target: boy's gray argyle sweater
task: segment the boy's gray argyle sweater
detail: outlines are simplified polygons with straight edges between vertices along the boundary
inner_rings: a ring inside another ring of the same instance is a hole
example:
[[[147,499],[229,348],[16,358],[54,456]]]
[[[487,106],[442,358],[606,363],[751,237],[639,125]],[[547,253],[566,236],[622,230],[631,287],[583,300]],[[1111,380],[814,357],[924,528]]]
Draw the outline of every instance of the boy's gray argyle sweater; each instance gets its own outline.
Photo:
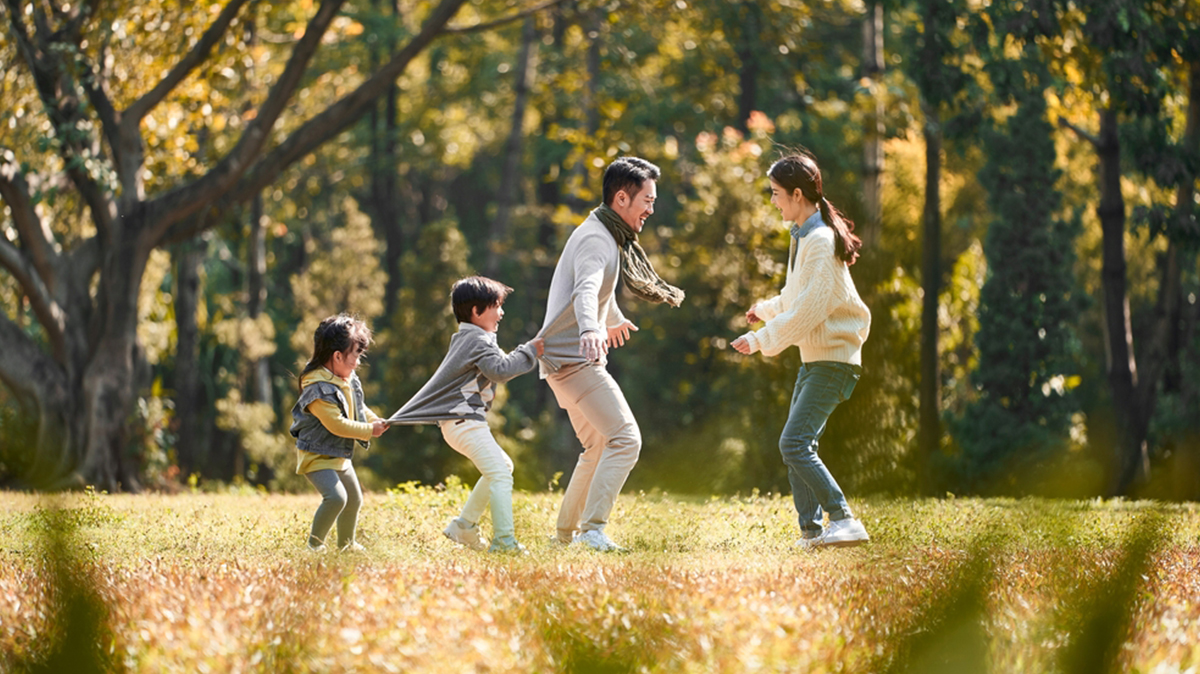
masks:
[[[495,395],[496,384],[505,382],[533,369],[537,361],[533,347],[526,342],[508,354],[498,347],[495,333],[486,331],[472,323],[460,323],[458,331],[451,337],[448,353],[432,377],[415,395],[387,420],[390,424],[411,425],[435,423],[442,421],[464,419],[485,420]]]

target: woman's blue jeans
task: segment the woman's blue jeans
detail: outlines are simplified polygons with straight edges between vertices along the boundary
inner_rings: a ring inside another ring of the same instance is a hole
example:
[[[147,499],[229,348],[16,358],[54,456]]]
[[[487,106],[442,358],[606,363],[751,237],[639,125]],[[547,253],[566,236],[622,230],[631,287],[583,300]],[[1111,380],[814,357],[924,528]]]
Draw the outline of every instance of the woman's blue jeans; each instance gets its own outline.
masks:
[[[780,448],[783,460],[788,469],[788,475],[803,537],[809,538],[819,535],[822,530],[823,512],[828,512],[831,522],[853,516],[841,489],[818,455],[819,440],[825,429],[827,421],[837,405],[849,398],[860,376],[861,368],[847,363],[827,361],[805,363],[800,369],[793,394],[788,418],[780,439]]]

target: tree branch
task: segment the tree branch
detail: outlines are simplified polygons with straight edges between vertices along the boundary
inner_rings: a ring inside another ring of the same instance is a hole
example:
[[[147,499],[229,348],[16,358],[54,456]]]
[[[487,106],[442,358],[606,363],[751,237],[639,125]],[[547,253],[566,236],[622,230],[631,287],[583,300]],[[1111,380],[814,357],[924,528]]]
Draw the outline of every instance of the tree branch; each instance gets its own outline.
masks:
[[[308,64],[319,47],[321,39],[345,0],[323,0],[307,26],[303,37],[298,41],[280,78],[270,90],[266,99],[234,148],[209,171],[196,181],[172,190],[147,203],[154,226],[148,233],[150,245],[157,245],[171,226],[197,212],[221,198],[247,170],[266,142],[276,121],[301,81]]]
[[[29,298],[33,309],[46,333],[56,360],[63,362],[66,356],[65,341],[66,316],[29,260],[12,243],[0,237],[0,266],[8,270],[18,282]]]
[[[1058,119],[1059,126],[1073,131],[1076,135],[1099,148],[1101,142],[1098,136],[1092,134],[1072,123],[1061,115]]]
[[[9,206],[18,234],[25,248],[29,251],[36,270],[52,286],[54,282],[53,270],[58,257],[53,236],[46,224],[37,214],[32,200],[30,187],[15,159],[15,155],[10,150],[0,147],[0,199]]]
[[[0,351],[0,381],[13,392],[26,404],[34,404],[38,397],[38,386],[46,382],[48,372],[62,373],[61,368],[50,362],[45,353],[40,350],[32,338],[0,309],[0,343],[6,345]]]
[[[449,34],[465,34],[484,31],[518,21],[539,12],[563,3],[564,0],[546,0],[538,5],[515,13],[509,16],[489,21],[466,26],[447,26],[443,32]]]
[[[293,163],[312,152],[366,114],[372,102],[388,88],[404,71],[409,63],[429,45],[433,39],[444,32],[445,25],[467,0],[443,0],[427,19],[420,32],[371,77],[357,88],[302,125],[252,167],[230,191],[222,196],[220,204],[222,211],[235,204],[246,202],[275,180],[281,172]],[[156,244],[178,241],[188,238],[210,227],[220,219],[218,213],[199,214],[198,206],[189,212],[200,216],[177,219],[155,239]]]
[[[220,41],[240,10],[249,0],[231,0],[192,48],[156,86],[129,106],[121,116],[123,125],[127,124],[136,129],[142,119],[187,77],[193,70],[206,61],[213,47]]]
[[[36,4],[30,5],[39,43],[35,44],[21,16],[23,12],[19,0],[3,0],[7,7],[12,31],[33,77],[36,88],[59,141],[59,152],[67,166],[66,173],[79,190],[81,196],[91,211],[96,225],[102,232],[109,228],[115,215],[115,205],[108,199],[104,189],[97,183],[82,165],[85,157],[98,155],[99,148],[94,138],[86,142],[77,122],[83,117],[73,80],[69,76],[70,69],[63,63],[61,45],[78,44],[80,36],[51,30],[41,9]],[[77,26],[73,20],[67,27]]]

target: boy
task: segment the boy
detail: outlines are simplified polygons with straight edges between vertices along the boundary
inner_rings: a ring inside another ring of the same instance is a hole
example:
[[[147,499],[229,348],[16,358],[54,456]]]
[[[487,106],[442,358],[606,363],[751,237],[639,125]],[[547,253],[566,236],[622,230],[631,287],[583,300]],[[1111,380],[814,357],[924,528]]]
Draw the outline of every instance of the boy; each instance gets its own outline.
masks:
[[[394,425],[437,424],[450,447],[472,460],[482,476],[473,489],[460,515],[452,520],[443,532],[451,540],[477,550],[487,549],[492,552],[521,552],[525,549],[515,539],[512,510],[512,461],[492,436],[485,417],[495,396],[495,386],[533,369],[543,350],[543,340],[536,338],[505,355],[495,341],[498,325],[504,314],[502,304],[513,289],[488,278],[472,275],[453,284],[451,296],[454,314],[459,323],[458,330],[451,338],[448,353],[430,380],[399,410],[386,421]],[[493,532],[490,548],[481,538],[477,523],[490,501]]]

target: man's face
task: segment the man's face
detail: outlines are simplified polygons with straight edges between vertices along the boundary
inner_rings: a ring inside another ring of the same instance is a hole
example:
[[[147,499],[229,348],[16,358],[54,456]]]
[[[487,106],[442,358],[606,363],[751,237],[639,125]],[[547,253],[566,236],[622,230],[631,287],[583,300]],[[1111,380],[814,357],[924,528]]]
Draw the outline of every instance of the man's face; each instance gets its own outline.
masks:
[[[612,208],[634,231],[640,233],[647,219],[653,212],[657,194],[656,189],[656,181],[652,179],[647,179],[636,194],[631,196],[624,190],[618,191],[613,200]]]

